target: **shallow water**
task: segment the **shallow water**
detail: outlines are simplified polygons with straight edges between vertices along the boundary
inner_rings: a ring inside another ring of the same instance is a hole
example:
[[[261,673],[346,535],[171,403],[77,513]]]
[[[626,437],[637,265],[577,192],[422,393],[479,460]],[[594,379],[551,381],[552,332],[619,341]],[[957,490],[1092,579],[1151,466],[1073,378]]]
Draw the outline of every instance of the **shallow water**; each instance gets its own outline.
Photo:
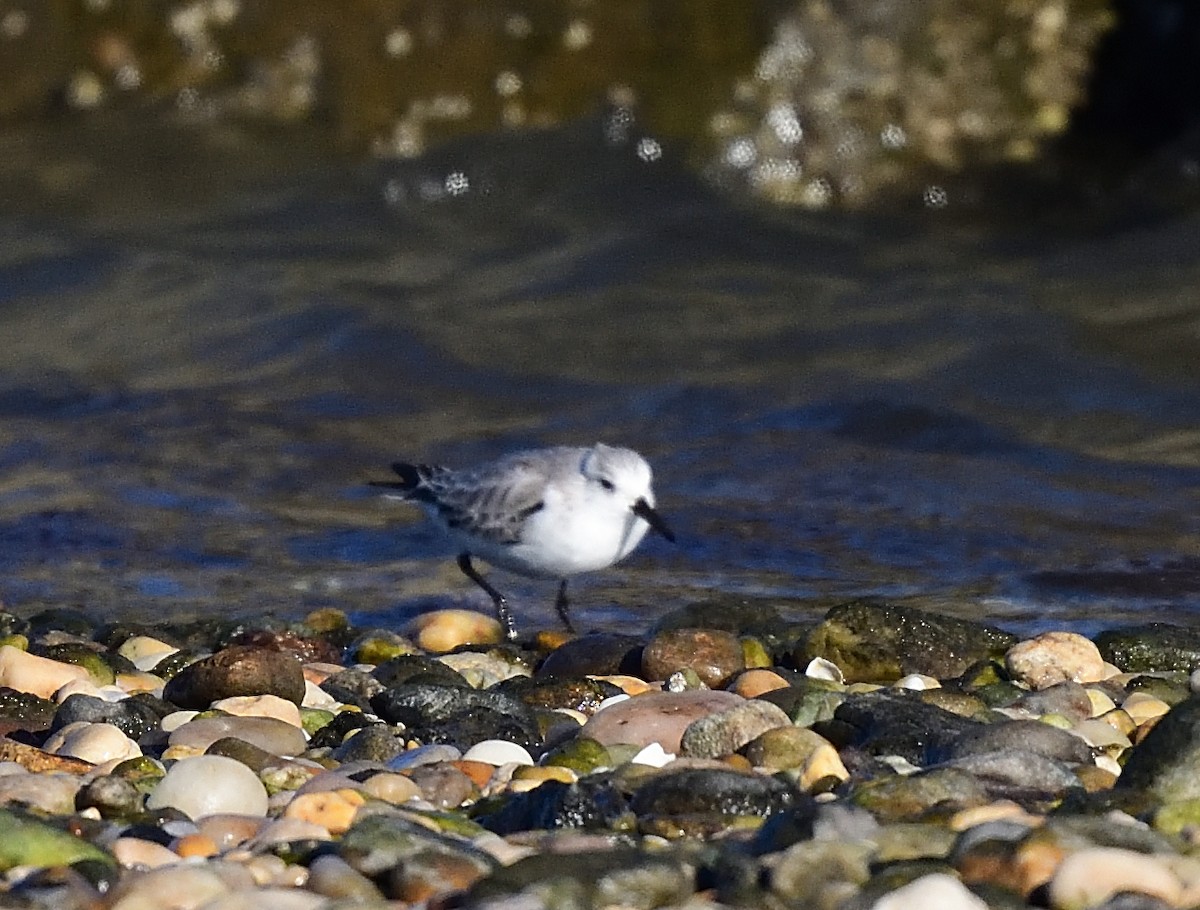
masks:
[[[687,177],[670,155],[653,163],[600,142],[598,127],[588,124],[520,138],[478,140],[402,165],[362,166],[293,137],[211,136],[115,126],[5,136],[0,225],[0,594],[11,607],[79,606],[105,616],[300,614],[317,605],[341,606],[363,624],[397,626],[434,605],[487,606],[416,511],[382,501],[366,484],[398,456],[461,465],[523,446],[603,440],[639,448],[654,464],[660,507],[680,536],[678,547],[651,538],[621,566],[574,583],[579,626],[637,628],[674,606],[705,599],[765,600],[802,619],[843,598],[882,594],[1027,630],[1054,626],[1086,631],[1138,620],[1193,621],[1200,606],[1200,302],[1200,218],[1070,226],[962,221],[934,212],[903,219],[785,214],[740,207]],[[524,628],[553,623],[553,586],[495,573]]]

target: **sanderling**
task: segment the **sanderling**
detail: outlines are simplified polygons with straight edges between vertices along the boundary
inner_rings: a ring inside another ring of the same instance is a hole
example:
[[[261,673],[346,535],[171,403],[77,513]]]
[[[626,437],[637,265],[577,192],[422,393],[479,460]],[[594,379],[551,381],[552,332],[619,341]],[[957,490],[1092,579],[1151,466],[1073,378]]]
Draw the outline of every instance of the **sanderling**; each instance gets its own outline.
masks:
[[[516,635],[505,597],[477,572],[471,561],[473,556],[523,576],[561,580],[555,606],[569,632],[574,630],[568,614],[567,581],[572,576],[609,567],[631,552],[651,528],[673,543],[675,536],[654,508],[650,466],[641,455],[629,449],[598,444],[593,447],[556,447],[515,453],[472,469],[458,470],[399,462],[391,466],[401,480],[374,483],[400,492],[399,498],[418,502],[459,546],[458,566],[492,598],[499,619],[510,639]]]

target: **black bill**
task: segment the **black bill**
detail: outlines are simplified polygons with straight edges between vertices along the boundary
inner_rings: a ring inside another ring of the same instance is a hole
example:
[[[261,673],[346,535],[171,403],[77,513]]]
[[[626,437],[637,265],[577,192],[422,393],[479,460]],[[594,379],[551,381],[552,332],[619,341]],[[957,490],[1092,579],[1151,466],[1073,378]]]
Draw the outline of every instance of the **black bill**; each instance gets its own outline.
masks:
[[[632,508],[633,513],[645,521],[655,531],[671,542],[675,543],[675,535],[654,508],[647,503],[645,499],[639,498],[634,504]]]

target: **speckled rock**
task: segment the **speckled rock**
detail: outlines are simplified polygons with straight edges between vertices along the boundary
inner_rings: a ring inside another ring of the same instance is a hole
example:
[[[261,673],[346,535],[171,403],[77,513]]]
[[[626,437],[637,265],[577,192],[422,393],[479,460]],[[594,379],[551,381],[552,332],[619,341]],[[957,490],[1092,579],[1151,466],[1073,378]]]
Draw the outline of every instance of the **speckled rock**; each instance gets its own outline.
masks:
[[[1015,636],[994,627],[962,619],[929,613],[902,606],[865,601],[859,601],[832,608],[797,655],[797,664],[802,666],[817,656],[834,662],[844,673],[846,681],[889,682],[911,673],[925,674],[940,679],[957,676],[976,661],[1000,655],[1016,641]]]
[[[300,705],[303,701],[305,689],[302,666],[293,654],[284,651],[244,646],[233,646],[190,664],[169,680],[163,694],[166,700],[184,708],[206,709],[217,700],[234,696],[271,694]]]
[[[835,782],[847,780],[849,774],[836,749],[828,741],[812,730],[800,727],[786,726],[767,730],[746,745],[742,751],[752,765],[771,771],[794,771],[793,779],[801,790],[809,791],[828,778]]]
[[[616,703],[598,712],[584,725],[579,735],[590,738],[606,746],[618,743],[628,743],[641,747],[657,742],[668,752],[679,753],[683,732],[695,720],[745,703],[745,699],[731,693],[720,691],[696,690],[697,691],[648,693]]]
[[[60,771],[48,772],[25,772],[0,775],[0,805],[13,807],[21,805],[55,815],[68,815],[73,810],[77,794],[82,784],[82,779],[74,774]],[[0,824],[0,836],[4,827]]]
[[[158,729],[163,715],[149,698],[127,698],[117,702],[111,702],[90,696],[77,694],[68,697],[60,704],[51,729],[56,730],[77,722],[106,723],[116,727],[132,739],[137,740]]]
[[[908,776],[885,777],[876,779],[856,787],[851,797],[855,805],[865,808],[881,820],[894,821],[915,819],[934,806],[962,808],[985,805],[992,800],[989,794],[972,773],[954,768],[937,768]]]
[[[339,762],[369,761],[386,763],[404,752],[406,747],[405,734],[395,728],[380,723],[361,728],[346,738],[333,750],[332,757]]]
[[[741,704],[732,706],[723,711],[700,718],[690,723],[680,738],[680,753],[687,756],[703,758],[714,758],[733,754],[764,732],[773,728],[784,727],[790,728],[792,724],[786,713],[775,705],[765,701],[747,700]]]
[[[642,675],[649,680],[665,679],[681,670],[692,669],[707,686],[714,688],[722,685],[746,667],[742,642],[734,633],[721,630],[687,628],[667,630],[656,634],[645,646],[642,656]]]
[[[1031,715],[1037,717],[1049,714],[1057,714],[1072,722],[1077,722],[1093,716],[1093,704],[1088,691],[1083,685],[1073,680],[1068,680],[1053,684],[1022,696],[1009,706],[1017,710],[1027,712]]]
[[[122,818],[131,816],[142,808],[143,796],[136,786],[122,777],[112,774],[96,777],[80,788],[75,797],[75,808],[79,810],[94,808],[105,818]]]
[[[1175,670],[1189,672],[1200,666],[1200,628],[1154,622],[1105,631],[1096,636],[1095,642],[1103,659],[1126,671],[1138,672]]]
[[[972,727],[953,740],[927,751],[927,757],[932,763],[978,754],[1008,749],[1019,749],[1069,763],[1089,763],[1092,757],[1091,751],[1080,738],[1064,730],[1034,720],[1017,720],[1009,722]]]
[[[702,822],[717,816],[752,816],[767,817],[792,805],[799,796],[794,789],[773,777],[718,768],[686,768],[676,771],[668,769],[650,776],[635,791],[630,801],[630,808],[638,817],[643,830],[655,830],[665,833],[661,825],[686,827],[689,816],[699,816]]]
[[[1096,645],[1084,636],[1072,632],[1050,631],[1016,644],[1005,653],[1005,664],[1013,679],[1038,690],[1066,681],[1085,683],[1103,679],[1106,674],[1104,662]]]
[[[371,699],[371,704],[376,713],[387,722],[404,724],[409,737],[423,743],[448,743],[463,749],[485,739],[503,739],[515,742],[540,755],[542,738],[536,717],[531,709],[519,700],[494,690],[478,690],[439,685],[403,684],[389,689]]]
[[[569,828],[630,830],[635,822],[626,799],[607,774],[595,774],[570,784],[551,780],[532,790],[508,796],[495,810],[476,815],[476,820],[487,829],[502,835],[523,831]]]

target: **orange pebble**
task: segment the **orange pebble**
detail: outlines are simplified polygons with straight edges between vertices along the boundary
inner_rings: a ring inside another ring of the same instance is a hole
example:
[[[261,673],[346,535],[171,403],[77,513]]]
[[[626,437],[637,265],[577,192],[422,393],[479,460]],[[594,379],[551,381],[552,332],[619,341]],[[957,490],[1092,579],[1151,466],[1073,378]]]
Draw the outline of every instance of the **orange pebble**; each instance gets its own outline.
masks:
[[[753,698],[766,692],[789,687],[789,682],[778,674],[770,670],[758,668],[748,670],[738,675],[729,688],[732,691],[746,698]]]
[[[215,856],[219,852],[217,844],[211,837],[198,833],[181,836],[173,845],[173,851],[181,857],[185,858],[198,857],[202,858]]]
[[[483,789],[491,778],[496,769],[494,765],[472,760],[456,760],[450,764],[469,777],[477,788]]]
[[[331,790],[299,794],[288,803],[284,813],[285,817],[296,818],[322,826],[332,834],[342,834],[350,827],[359,808],[365,803],[365,799],[359,792],[349,789]]]

